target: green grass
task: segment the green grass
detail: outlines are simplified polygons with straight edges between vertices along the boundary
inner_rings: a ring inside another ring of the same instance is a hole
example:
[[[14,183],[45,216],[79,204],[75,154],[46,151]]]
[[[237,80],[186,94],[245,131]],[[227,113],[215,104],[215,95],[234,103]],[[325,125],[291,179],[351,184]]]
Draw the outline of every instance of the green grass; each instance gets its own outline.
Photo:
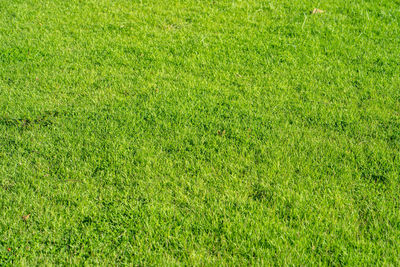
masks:
[[[400,1],[336,0],[321,1],[279,0],[266,1],[214,0],[1,0],[0,5],[0,265],[56,265],[60,264],[123,265],[400,265]],[[327,11],[323,14],[309,15],[314,7]]]

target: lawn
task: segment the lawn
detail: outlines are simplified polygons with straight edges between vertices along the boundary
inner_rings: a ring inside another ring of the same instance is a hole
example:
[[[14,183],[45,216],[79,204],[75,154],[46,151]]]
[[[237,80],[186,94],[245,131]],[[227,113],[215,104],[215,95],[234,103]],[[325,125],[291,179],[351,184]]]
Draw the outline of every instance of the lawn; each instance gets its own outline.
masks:
[[[214,265],[400,265],[400,0],[330,0],[324,1],[270,0],[0,0],[0,265]],[[326,12],[310,14],[315,7]]]

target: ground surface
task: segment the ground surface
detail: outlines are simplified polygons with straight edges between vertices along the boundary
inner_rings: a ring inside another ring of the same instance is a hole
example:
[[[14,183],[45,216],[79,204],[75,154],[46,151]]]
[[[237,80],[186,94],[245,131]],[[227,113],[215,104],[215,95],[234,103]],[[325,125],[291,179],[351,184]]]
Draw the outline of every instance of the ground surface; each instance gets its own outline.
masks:
[[[400,1],[304,1],[282,0],[278,1],[110,0],[1,0],[0,5],[0,263],[21,265],[73,263],[102,264],[272,264],[400,264],[400,5]],[[321,14],[309,14],[315,7],[327,11]]]

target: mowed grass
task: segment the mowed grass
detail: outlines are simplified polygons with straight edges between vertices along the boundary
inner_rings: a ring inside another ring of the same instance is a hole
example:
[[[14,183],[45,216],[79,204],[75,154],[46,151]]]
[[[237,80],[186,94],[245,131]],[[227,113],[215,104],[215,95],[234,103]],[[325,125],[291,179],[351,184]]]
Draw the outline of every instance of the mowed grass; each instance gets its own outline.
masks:
[[[400,265],[400,1],[377,1],[223,0],[140,0],[2,0],[0,6],[0,265],[56,265],[60,264],[115,265],[365,265]],[[323,9],[326,13],[311,15],[312,8]]]

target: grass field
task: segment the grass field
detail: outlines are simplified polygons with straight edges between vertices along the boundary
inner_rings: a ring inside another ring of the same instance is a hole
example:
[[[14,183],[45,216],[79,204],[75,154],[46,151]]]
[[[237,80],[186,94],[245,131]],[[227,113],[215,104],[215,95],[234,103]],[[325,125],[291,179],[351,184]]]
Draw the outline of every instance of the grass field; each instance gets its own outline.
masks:
[[[330,0],[324,1],[276,0],[266,1],[246,0],[0,0],[0,265],[220,265],[400,265],[400,0]],[[309,14],[315,7],[324,10],[322,14]]]

